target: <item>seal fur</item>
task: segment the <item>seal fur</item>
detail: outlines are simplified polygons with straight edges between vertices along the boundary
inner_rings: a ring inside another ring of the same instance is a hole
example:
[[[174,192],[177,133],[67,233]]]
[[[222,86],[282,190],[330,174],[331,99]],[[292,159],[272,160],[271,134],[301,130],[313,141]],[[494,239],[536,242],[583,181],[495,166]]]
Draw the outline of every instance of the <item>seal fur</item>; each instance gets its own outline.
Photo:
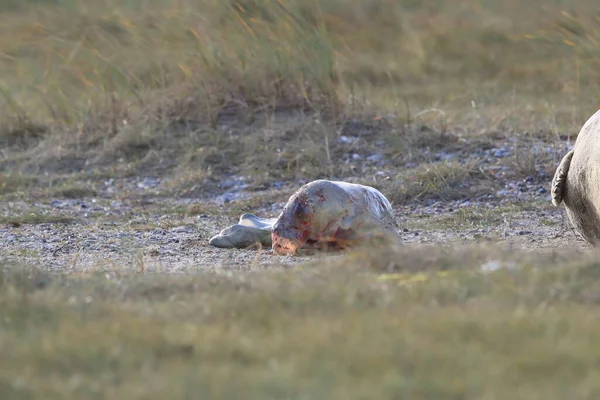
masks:
[[[587,120],[579,132],[573,149],[565,155],[558,166],[552,181],[551,194],[552,203],[556,206],[564,203],[568,218],[575,229],[585,240],[594,246],[600,246],[600,109]]]
[[[253,245],[272,246],[273,251],[279,255],[298,255],[302,249],[346,249],[371,238],[398,237],[397,226],[390,203],[382,193],[372,187],[340,181],[332,181],[320,179],[304,185],[291,196],[280,214],[277,218],[265,219],[259,218],[252,214],[243,214],[238,223],[224,229],[217,235],[210,239],[209,244],[216,247],[229,248],[246,248]]]
[[[317,180],[302,186],[289,200],[273,227],[272,238],[272,249],[278,255],[297,254],[301,248],[315,248],[344,249],[355,245],[367,239],[389,235],[397,235],[396,226],[390,202],[377,190],[368,186],[339,181]]]

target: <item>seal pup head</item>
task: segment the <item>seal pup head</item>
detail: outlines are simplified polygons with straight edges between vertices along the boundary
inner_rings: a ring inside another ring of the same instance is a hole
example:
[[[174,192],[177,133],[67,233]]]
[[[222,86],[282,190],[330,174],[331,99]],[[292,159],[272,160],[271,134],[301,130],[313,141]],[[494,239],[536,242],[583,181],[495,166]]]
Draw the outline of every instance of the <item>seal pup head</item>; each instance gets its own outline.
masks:
[[[335,237],[336,233],[345,228],[355,211],[355,205],[345,189],[332,181],[322,180],[316,180],[305,185],[292,195],[273,227],[272,236],[272,250],[279,255],[298,255],[300,248],[322,247],[342,240]]]
[[[312,221],[314,220],[315,208],[314,199],[310,199],[307,193],[303,192],[297,192],[289,200],[273,227],[271,236],[272,240],[272,248],[274,252],[279,255],[297,255],[299,250],[306,242],[310,234]]]

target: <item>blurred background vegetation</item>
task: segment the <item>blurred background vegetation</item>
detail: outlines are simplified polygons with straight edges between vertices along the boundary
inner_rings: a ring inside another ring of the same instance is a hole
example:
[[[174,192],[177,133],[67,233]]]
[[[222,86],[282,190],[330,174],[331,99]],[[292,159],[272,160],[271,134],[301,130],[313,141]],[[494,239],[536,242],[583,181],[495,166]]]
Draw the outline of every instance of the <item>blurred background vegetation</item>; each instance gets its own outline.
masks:
[[[254,105],[282,102],[287,105],[306,100],[314,106],[352,105],[357,110],[375,110],[406,115],[407,104],[414,114],[432,108],[443,110],[449,124],[469,126],[481,130],[481,126],[559,132],[578,130],[583,119],[598,107],[598,80],[600,29],[599,7],[595,1],[535,0],[525,3],[514,0],[329,0],[319,1],[199,0],[100,0],[96,1],[54,0],[26,1],[4,0],[0,2],[0,86],[4,99],[0,103],[0,115],[44,123],[77,124],[110,101],[118,101],[122,110],[153,109],[159,100],[195,97],[195,106],[209,117],[214,108],[232,100]]]

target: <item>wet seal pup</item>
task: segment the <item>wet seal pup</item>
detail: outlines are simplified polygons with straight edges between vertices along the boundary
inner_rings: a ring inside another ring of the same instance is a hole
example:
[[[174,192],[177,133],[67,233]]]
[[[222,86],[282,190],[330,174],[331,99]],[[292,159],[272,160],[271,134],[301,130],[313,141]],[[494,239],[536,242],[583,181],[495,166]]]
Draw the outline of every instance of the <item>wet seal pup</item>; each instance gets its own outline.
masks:
[[[209,244],[216,247],[229,248],[246,248],[253,245],[271,246],[276,255],[298,255],[305,250],[347,249],[371,239],[388,238],[399,238],[397,227],[392,208],[386,197],[376,189],[368,186],[340,181],[317,180],[304,185],[291,196],[279,216],[274,219],[259,218],[252,214],[242,214],[238,223],[225,229],[210,239]]]
[[[560,163],[552,180],[551,193],[552,203],[557,206],[564,202],[568,218],[575,229],[588,242],[594,246],[600,246],[600,109],[585,122],[578,135],[573,149],[566,154]]]

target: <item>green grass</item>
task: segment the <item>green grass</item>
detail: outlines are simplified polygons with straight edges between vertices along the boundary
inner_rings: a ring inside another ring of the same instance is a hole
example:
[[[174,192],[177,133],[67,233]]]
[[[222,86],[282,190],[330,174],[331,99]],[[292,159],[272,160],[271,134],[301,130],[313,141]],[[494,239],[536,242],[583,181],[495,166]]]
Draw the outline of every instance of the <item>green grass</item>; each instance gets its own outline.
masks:
[[[471,198],[478,195],[493,193],[493,182],[482,183],[484,175],[473,165],[461,165],[456,162],[437,162],[435,163],[425,163],[420,165],[413,170],[406,170],[401,172],[394,178],[386,191],[390,200],[397,204],[401,204],[411,201],[420,201],[421,199],[450,201]]]
[[[261,273],[241,273],[229,276],[212,273],[187,276],[135,275],[110,271],[68,276],[51,275],[20,267],[5,267],[0,288],[2,339],[0,369],[2,398],[170,398],[323,399],[393,398],[477,399],[484,398],[545,399],[590,399],[598,392],[600,315],[597,311],[598,267],[592,255],[554,253],[534,259],[527,253],[508,252],[497,247],[446,248],[397,248],[377,254],[354,253],[338,259],[284,270],[277,268]],[[454,272],[400,285],[394,280],[379,280],[380,273],[433,272],[442,270]],[[515,268],[482,274],[479,267],[494,260]]]
[[[4,203],[16,200],[102,196],[99,183],[112,177],[161,176],[164,184],[153,193],[131,193],[117,181],[115,199],[132,201],[132,209],[117,222],[137,232],[190,223],[192,217],[204,214],[231,218],[286,200],[290,193],[268,192],[221,207],[201,200],[223,191],[222,182],[233,174],[248,176],[249,191],[277,182],[351,177],[379,187],[397,204],[456,200],[495,192],[499,180],[483,173],[476,162],[463,162],[474,150],[494,147],[494,140],[517,139],[518,153],[503,160],[510,168],[505,178],[514,180],[555,169],[553,154],[535,153],[528,139],[534,137],[554,146],[560,138],[573,137],[599,104],[598,79],[600,31],[596,1],[486,0],[416,0],[252,0],[8,1],[0,1],[0,194]],[[600,325],[597,251],[582,253],[558,249],[547,253],[506,250],[499,241],[492,246],[362,248],[348,254],[283,268],[279,257],[259,271],[219,271],[180,275],[144,274],[143,254],[158,255],[158,249],[142,249],[134,261],[138,274],[121,265],[56,276],[25,265],[0,264],[0,399],[188,398],[217,399],[590,399],[600,394]],[[488,210],[475,208],[440,217],[409,220],[410,229],[494,228],[516,212],[543,208],[538,202]],[[36,212],[0,217],[5,230],[24,224],[75,222],[70,216]],[[381,152],[389,179],[374,180],[379,166],[362,169],[342,161],[348,153],[364,157]],[[197,197],[193,205],[141,206],[132,200],[152,196]],[[198,219],[197,234],[205,239],[216,231],[211,219]],[[437,151],[456,152],[459,162],[436,162],[430,157]],[[149,217],[153,211],[170,217],[156,224]],[[507,266],[495,272],[481,273],[481,266]],[[23,250],[21,257],[46,258]],[[340,144],[340,134],[357,139]]]
[[[473,206],[462,208],[458,208],[448,212],[443,215],[422,213],[424,214],[411,213],[409,220],[406,223],[405,227],[410,229],[427,230],[431,229],[438,230],[474,229],[496,227],[505,225],[506,220],[510,221],[516,217],[519,213],[546,210],[550,210],[551,205],[544,201],[519,201],[509,205],[504,205],[492,207],[478,206]],[[560,224],[545,217],[539,220],[544,226],[554,226]]]
[[[38,178],[35,176],[30,174],[6,173],[0,173],[0,195],[4,195],[16,192],[22,192],[26,190],[30,190],[38,184]]]
[[[98,194],[92,187],[78,183],[72,182],[65,182],[65,183],[49,189],[48,194],[49,196],[58,198],[75,199],[79,199],[87,197],[94,197]]]
[[[62,224],[66,224],[75,222],[76,218],[70,216],[51,213],[34,212],[13,216],[0,216],[0,225],[10,225],[14,227],[18,227],[25,224],[41,224],[45,223]]]

